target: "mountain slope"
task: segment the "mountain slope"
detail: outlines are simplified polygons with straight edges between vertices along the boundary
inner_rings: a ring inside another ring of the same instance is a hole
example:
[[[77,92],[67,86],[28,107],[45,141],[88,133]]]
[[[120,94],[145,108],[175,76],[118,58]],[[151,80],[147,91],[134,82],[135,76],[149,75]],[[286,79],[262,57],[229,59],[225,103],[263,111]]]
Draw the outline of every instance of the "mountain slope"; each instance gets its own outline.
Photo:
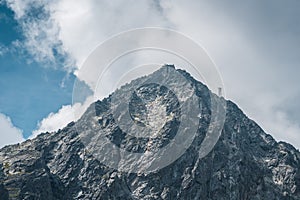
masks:
[[[176,131],[180,123],[180,118],[175,116],[182,114],[175,96],[171,93],[161,92],[163,88],[149,84],[133,97],[129,108],[132,118],[140,126],[151,126],[153,131],[157,127],[163,127],[164,131],[158,136],[154,137],[151,147],[147,138],[138,139],[125,133],[119,128],[111,108],[112,102],[122,102],[126,97],[128,89],[140,82],[145,81],[147,76],[133,81],[115,92],[117,99],[110,97],[92,104],[79,121],[71,123],[63,129],[53,133],[44,133],[32,140],[28,140],[20,144],[8,146],[0,150],[0,199],[144,199],[252,199],[300,199],[300,153],[292,146],[283,142],[277,142],[269,135],[265,133],[255,122],[250,119],[232,102],[226,100],[226,118],[221,135],[213,149],[203,158],[200,153],[201,144],[206,136],[211,118],[211,97],[222,99],[212,94],[206,86],[195,80],[186,71],[178,70],[175,72],[184,76],[197,97],[197,103],[201,104],[201,115],[195,137],[190,145],[182,155],[168,166],[149,173],[140,173],[119,171],[104,164],[103,159],[115,151],[101,149],[104,157],[97,156],[95,151],[92,147],[99,145],[96,134],[88,136],[98,131],[103,131],[106,137],[117,146],[131,152],[146,153],[151,148],[157,149],[162,148],[175,137]],[[141,94],[145,98],[151,99],[159,88],[161,100],[172,108],[172,112],[161,113],[161,104],[153,104],[154,100],[148,101],[155,106],[150,108],[140,100]],[[157,115],[173,116],[164,126],[152,119],[159,116]],[[160,70],[147,77],[155,80]],[[147,110],[155,111],[151,119],[151,114],[144,115]],[[118,164],[122,165],[122,158]],[[135,167],[130,164],[129,169]],[[178,80],[172,80],[175,84]],[[167,68],[172,66],[163,66]]]

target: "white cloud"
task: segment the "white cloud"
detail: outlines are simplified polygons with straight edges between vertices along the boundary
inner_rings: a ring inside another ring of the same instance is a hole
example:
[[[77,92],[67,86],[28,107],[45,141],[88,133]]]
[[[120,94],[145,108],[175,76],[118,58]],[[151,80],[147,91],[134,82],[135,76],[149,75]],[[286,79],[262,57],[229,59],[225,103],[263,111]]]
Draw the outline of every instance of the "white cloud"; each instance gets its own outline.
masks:
[[[13,10],[15,14],[15,18],[18,22],[22,30],[23,35],[25,39],[20,41],[15,41],[14,44],[19,50],[21,52],[25,49],[28,53],[32,55],[35,61],[40,62],[44,64],[44,66],[50,66],[55,68],[58,64],[63,64],[65,69],[70,73],[74,64],[71,58],[67,56],[62,44],[58,37],[59,31],[59,27],[56,21],[52,17],[50,8],[46,1],[40,0],[6,0],[8,6]],[[65,57],[63,61],[61,61],[61,57]]]
[[[157,8],[158,5],[153,1],[143,0],[138,1],[132,0],[100,1],[94,0],[78,1],[75,3],[71,0],[61,0],[56,3],[51,5],[52,17],[59,25],[60,29],[59,38],[63,43],[65,48],[77,62],[77,67],[81,67],[81,66],[86,58],[98,45],[111,36],[120,32],[123,31],[134,28],[138,28],[148,26],[171,26]]]
[[[0,128],[1,126],[0,133],[0,138],[1,136],[0,143],[0,148],[5,146],[6,145],[19,143],[23,141],[24,141],[23,135],[22,134],[22,130],[21,130],[13,125],[10,118],[7,116],[1,113],[0,114]]]
[[[114,1],[102,1],[92,0],[78,1],[66,0],[54,1],[32,0],[7,0],[8,5],[15,13],[15,18],[19,21],[25,37],[25,41],[22,44],[34,57],[38,62],[45,61],[55,62],[57,54],[53,50],[57,51],[61,56],[67,53],[71,55],[65,63],[65,68],[71,71],[73,64],[73,59],[75,60],[77,67],[81,66],[86,58],[92,50],[110,36],[129,29],[147,26],[168,26],[168,24],[157,9],[157,4],[153,1],[142,0],[138,1],[131,0],[127,1],[120,0]],[[39,15],[31,15],[33,9],[39,9]]]
[[[268,132],[273,134],[278,140],[288,142],[294,144],[299,150],[300,148],[300,144],[299,140],[300,128],[299,124],[292,122],[285,112],[273,110],[266,114],[264,112],[264,117],[260,117],[260,122],[265,125],[264,126],[268,128]],[[271,115],[272,117],[273,118],[269,119],[268,119]]]
[[[0,43],[0,56],[4,55],[6,52],[6,48],[2,45]]]
[[[69,123],[72,121],[75,121],[79,119],[81,115],[85,112],[88,107],[93,101],[93,97],[89,96],[84,103],[76,103],[73,105],[65,105],[60,108],[56,113],[53,112],[49,114],[46,118],[42,119],[38,124],[37,130],[34,130],[31,135],[30,138],[36,137],[39,134],[43,132],[51,132],[56,131],[63,128]]]

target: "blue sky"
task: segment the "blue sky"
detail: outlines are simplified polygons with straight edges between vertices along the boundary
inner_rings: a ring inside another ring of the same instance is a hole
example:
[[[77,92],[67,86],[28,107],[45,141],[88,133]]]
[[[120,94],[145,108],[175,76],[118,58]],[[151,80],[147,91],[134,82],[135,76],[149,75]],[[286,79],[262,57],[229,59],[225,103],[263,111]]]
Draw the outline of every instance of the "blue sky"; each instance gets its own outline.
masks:
[[[3,48],[7,48],[7,51],[0,56],[0,86],[1,90],[0,101],[0,112],[10,117],[15,126],[23,130],[23,134],[25,138],[29,137],[36,128],[39,121],[47,116],[51,112],[58,111],[62,105],[67,105],[72,103],[72,91],[74,79],[74,75],[70,74],[63,70],[59,70],[61,67],[50,66],[46,66],[50,63],[44,63],[36,62],[31,55],[13,44],[17,41],[23,42],[24,38],[12,11],[4,5],[1,5],[0,10],[0,44]],[[54,63],[58,65],[62,63]]]
[[[49,1],[39,0],[0,0],[2,4],[0,11],[0,124],[8,128],[0,131],[1,138],[19,136],[22,132],[25,138],[31,135],[33,130],[35,135],[42,131],[53,131],[64,126],[73,119],[72,114],[75,110],[84,110],[88,103],[80,105],[72,105],[72,89],[76,74],[89,54],[100,44],[113,35],[133,28],[154,27],[171,28],[184,34],[203,46],[217,65],[223,79],[227,98],[236,102],[248,116],[256,121],[266,132],[271,134],[278,140],[288,141],[300,149],[300,117],[299,110],[300,86],[299,82],[300,66],[300,1],[296,0],[283,1],[279,0],[247,0],[243,1],[225,0],[221,1],[211,0],[172,1],[168,0],[118,0],[112,1],[80,0],[76,1],[70,0]],[[5,7],[5,2],[9,8]]]

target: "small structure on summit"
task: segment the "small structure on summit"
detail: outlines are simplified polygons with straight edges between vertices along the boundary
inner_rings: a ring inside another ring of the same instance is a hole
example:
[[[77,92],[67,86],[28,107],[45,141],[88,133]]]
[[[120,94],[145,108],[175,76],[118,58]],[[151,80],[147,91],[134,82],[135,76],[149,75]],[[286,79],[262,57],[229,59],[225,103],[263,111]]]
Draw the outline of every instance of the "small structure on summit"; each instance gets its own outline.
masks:
[[[218,96],[221,97],[222,95],[222,88],[220,87],[218,87]]]

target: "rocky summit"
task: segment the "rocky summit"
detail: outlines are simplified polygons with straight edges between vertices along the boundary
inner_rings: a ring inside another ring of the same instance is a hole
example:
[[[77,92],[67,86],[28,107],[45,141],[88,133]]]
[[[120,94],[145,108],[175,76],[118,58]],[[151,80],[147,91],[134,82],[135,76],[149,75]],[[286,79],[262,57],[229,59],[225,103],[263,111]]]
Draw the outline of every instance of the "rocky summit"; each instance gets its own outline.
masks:
[[[120,199],[125,200],[138,199],[158,199],[171,200],[175,199],[258,200],[300,200],[300,152],[290,144],[275,141],[271,135],[267,134],[252,120],[247,117],[234,103],[212,93],[208,88],[185,71],[166,65],[154,73],[134,80],[118,89],[111,95],[103,100],[94,102],[86,111],[78,121],[69,123],[64,129],[49,133],[42,133],[35,138],[19,144],[7,146],[0,150],[0,199],[40,200],[99,199]],[[218,116],[225,112],[224,123]],[[167,72],[173,70],[172,74]]]

